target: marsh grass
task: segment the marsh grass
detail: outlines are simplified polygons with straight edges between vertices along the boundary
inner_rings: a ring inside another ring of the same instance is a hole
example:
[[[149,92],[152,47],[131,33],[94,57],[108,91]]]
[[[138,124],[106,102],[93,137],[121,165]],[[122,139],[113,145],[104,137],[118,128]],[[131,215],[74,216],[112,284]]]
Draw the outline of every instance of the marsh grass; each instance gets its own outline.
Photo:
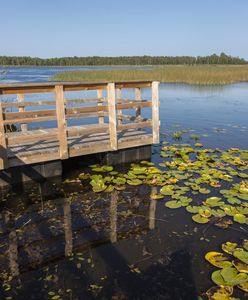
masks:
[[[122,70],[78,71],[70,71],[56,74],[52,79],[58,81],[116,81],[139,80],[156,80],[161,82],[174,83],[183,83],[199,85],[223,85],[238,82],[248,82],[248,66],[224,65],[211,65],[183,66],[185,65],[172,66],[168,65],[168,66],[155,67],[150,70]]]

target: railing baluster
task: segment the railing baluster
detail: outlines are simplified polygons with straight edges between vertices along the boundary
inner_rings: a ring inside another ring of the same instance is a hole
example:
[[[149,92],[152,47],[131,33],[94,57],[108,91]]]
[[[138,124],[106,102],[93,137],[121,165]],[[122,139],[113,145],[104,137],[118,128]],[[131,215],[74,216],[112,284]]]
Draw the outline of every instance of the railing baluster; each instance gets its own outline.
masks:
[[[155,144],[159,143],[160,139],[159,132],[160,125],[159,116],[159,82],[155,81],[153,81],[152,84],[152,114],[153,132],[153,143]]]
[[[118,148],[117,138],[116,119],[116,107],[115,88],[115,84],[113,83],[108,83],[107,89],[108,103],[109,124],[110,145],[112,150],[117,150]]]
[[[68,150],[67,133],[67,126],[65,116],[65,107],[64,94],[63,85],[56,85],[55,88],[56,106],[56,110],[58,129],[58,134],[59,146],[60,158],[63,159],[67,159],[69,156]]]
[[[98,105],[98,106],[102,106],[103,104],[102,100],[103,96],[103,91],[101,90],[97,90],[97,98],[99,98]],[[98,117],[99,123],[100,124],[104,124],[104,116],[100,116]],[[104,111],[99,111],[98,113],[99,115],[104,114]]]
[[[24,94],[17,94],[17,101],[20,103],[24,103]],[[21,131],[27,131],[27,128],[28,130],[27,124],[21,124]],[[25,107],[23,106],[19,106],[19,112],[23,112],[25,111]]]
[[[141,88],[135,88],[135,100],[137,101],[141,101]],[[140,118],[141,116],[141,108],[139,107],[135,109],[136,113],[136,118]]]
[[[116,90],[117,103],[121,103],[122,93],[122,89],[118,88]],[[121,125],[122,123],[122,119],[121,114],[122,116],[122,111],[120,108],[118,111],[117,109],[118,119],[118,125]]]
[[[0,170],[2,170],[8,168],[8,162],[7,147],[5,134],[5,130],[3,120],[3,113],[2,104],[0,101]]]

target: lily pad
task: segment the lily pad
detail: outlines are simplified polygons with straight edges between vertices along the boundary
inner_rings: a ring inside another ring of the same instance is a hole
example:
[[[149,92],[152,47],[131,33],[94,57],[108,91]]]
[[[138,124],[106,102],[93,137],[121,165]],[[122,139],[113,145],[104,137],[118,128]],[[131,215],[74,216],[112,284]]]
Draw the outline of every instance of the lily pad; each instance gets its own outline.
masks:
[[[234,221],[239,223],[242,224],[246,223],[247,218],[246,217],[246,216],[240,213],[238,213],[234,215],[233,219]]]
[[[248,252],[242,249],[237,249],[237,250],[233,252],[233,256],[237,258],[243,262],[247,264],[248,264]]]
[[[240,272],[244,273],[248,273],[248,264],[247,264],[243,262],[238,259],[234,259],[236,260],[232,261],[233,266]]]
[[[233,293],[233,287],[225,286],[220,286],[222,287],[216,286],[215,286],[211,288],[206,292],[206,296],[207,295],[209,300],[234,300],[234,298],[230,297]]]
[[[165,206],[172,209],[176,209],[182,207],[182,205],[181,201],[173,200],[171,201],[169,201],[165,203]]]
[[[203,217],[199,214],[196,214],[192,216],[192,220],[197,223],[202,224],[208,223],[209,221],[209,219],[205,217]]]
[[[238,288],[247,293],[248,293],[248,282],[246,282],[246,283],[238,285],[237,286]]]
[[[223,268],[232,266],[232,263],[230,262],[228,257],[222,253],[216,252],[209,252],[205,255],[205,259],[210,263],[215,266],[219,268]]]
[[[127,180],[127,183],[130,185],[137,186],[142,184],[143,182],[143,181],[137,178],[131,180]]]
[[[234,286],[246,283],[248,280],[248,275],[244,273],[239,273],[236,268],[232,267],[228,267],[221,270],[221,275],[226,283],[226,285],[230,286]]]
[[[165,185],[167,186],[163,186],[160,190],[160,193],[164,195],[169,195],[167,196],[172,195],[173,195],[174,191],[173,190],[174,186],[170,185]]]
[[[236,250],[237,246],[237,243],[227,242],[225,243],[223,243],[222,246],[222,250],[227,253],[230,254],[234,254],[232,253]]]

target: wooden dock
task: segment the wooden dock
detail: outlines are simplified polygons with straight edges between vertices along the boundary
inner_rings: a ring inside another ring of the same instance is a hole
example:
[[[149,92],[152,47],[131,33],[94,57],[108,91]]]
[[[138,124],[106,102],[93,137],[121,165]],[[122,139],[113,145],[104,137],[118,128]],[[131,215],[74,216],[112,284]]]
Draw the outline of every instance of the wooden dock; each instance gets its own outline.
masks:
[[[133,81],[131,82],[118,82],[112,83],[102,82],[84,83],[86,82],[54,83],[10,84],[0,85],[0,99],[4,94],[15,99],[10,101],[1,100],[0,107],[0,171],[13,167],[57,160],[64,160],[72,157],[118,150],[159,143],[159,109],[158,82],[144,81]],[[151,88],[151,99],[141,99],[141,88]],[[122,89],[130,89],[134,91],[132,99],[123,99],[122,94]],[[39,95],[39,99],[48,95],[52,96],[53,100],[32,100],[26,99],[31,94]],[[92,98],[83,98],[84,91],[96,90],[96,96]],[[67,99],[67,92],[80,92],[80,97],[76,93],[77,99]],[[142,117],[143,108],[151,109],[151,118]],[[77,119],[76,125],[69,124],[72,119]],[[48,127],[47,122],[52,122],[55,126]],[[132,116],[124,112],[133,112]],[[92,119],[97,121],[92,123]]]

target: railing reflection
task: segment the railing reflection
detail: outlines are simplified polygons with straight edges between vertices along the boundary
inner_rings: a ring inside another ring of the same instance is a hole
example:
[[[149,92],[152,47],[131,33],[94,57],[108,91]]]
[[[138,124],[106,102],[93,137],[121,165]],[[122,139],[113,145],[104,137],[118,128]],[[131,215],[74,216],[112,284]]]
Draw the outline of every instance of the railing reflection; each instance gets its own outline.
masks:
[[[54,260],[54,258],[59,259],[70,256],[79,249],[86,250],[105,242],[117,243],[117,241],[130,238],[135,235],[139,235],[149,230],[155,229],[155,220],[157,201],[151,200],[148,193],[146,199],[142,199],[136,192],[127,199],[118,191],[114,190],[108,198],[108,201],[104,200],[99,207],[97,201],[102,201],[96,198],[87,206],[82,200],[67,198],[55,200],[48,205],[44,201],[44,205],[37,205],[23,213],[13,220],[9,213],[2,213],[2,220],[5,219],[5,229],[1,236],[1,242],[5,243],[6,247],[0,248],[0,270],[6,269],[13,277],[17,276],[25,270],[36,268],[41,265],[45,265]],[[8,256],[8,262],[2,258],[6,253]],[[156,187],[152,188],[151,193],[155,193]]]

